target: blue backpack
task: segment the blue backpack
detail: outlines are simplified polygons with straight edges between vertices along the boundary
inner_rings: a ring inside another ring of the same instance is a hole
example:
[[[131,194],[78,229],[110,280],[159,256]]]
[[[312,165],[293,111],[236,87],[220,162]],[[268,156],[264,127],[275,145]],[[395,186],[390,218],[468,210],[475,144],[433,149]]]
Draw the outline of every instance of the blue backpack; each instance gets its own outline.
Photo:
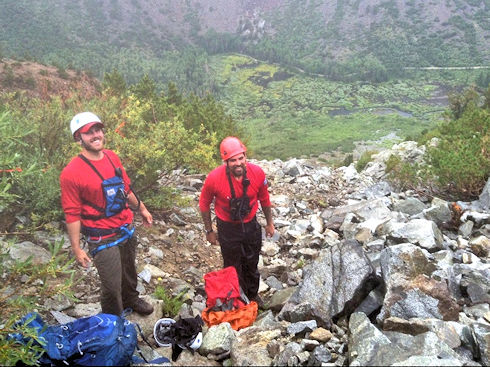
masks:
[[[102,314],[78,319],[68,323],[46,327],[38,313],[29,313],[18,323],[37,329],[38,334],[45,342],[43,346],[44,352],[38,361],[44,365],[58,365],[62,363],[70,365],[93,366],[119,366],[130,365],[137,345],[137,332],[134,324],[122,317],[109,314]],[[20,342],[25,343],[29,342],[21,334],[10,335]]]

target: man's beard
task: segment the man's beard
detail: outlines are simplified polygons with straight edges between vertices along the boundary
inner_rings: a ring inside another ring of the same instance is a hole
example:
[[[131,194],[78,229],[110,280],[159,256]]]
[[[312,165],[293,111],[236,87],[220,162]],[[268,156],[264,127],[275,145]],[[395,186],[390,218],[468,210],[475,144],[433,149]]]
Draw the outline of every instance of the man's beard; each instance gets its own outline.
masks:
[[[229,168],[230,171],[233,176],[238,178],[239,177],[243,176],[243,174],[245,171],[245,166],[244,164],[242,165],[231,168]],[[241,172],[238,174],[234,171],[236,171],[236,168],[241,168]]]
[[[104,136],[101,140],[102,143],[101,148],[94,149],[91,145],[84,142],[82,138],[81,143],[81,144],[84,149],[90,152],[97,153],[103,149],[105,145],[105,138]]]

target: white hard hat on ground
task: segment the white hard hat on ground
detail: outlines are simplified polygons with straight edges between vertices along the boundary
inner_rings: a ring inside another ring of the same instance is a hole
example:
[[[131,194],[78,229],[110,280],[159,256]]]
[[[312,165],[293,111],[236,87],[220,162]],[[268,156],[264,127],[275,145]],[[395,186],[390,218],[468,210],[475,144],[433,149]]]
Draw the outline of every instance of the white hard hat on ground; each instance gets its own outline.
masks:
[[[168,347],[172,346],[172,337],[169,335],[171,330],[172,324],[174,324],[175,320],[168,318],[162,318],[157,321],[154,326],[154,338],[158,345],[164,347]]]

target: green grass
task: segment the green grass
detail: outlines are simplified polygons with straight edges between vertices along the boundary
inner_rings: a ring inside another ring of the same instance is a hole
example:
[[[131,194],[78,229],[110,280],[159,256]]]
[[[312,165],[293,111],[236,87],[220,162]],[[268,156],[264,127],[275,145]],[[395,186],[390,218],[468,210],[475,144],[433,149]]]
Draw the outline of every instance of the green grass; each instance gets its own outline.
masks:
[[[354,147],[354,141],[376,141],[392,132],[396,132],[397,136],[402,138],[410,134],[416,134],[420,132],[430,124],[420,121],[416,121],[412,118],[406,118],[395,115],[376,116],[368,113],[357,113],[349,115],[332,117],[312,112],[304,115],[295,117],[284,115],[269,119],[260,119],[250,120],[245,124],[247,133],[251,135],[250,146],[255,158],[263,158],[270,159],[277,158],[284,159],[318,154],[339,149],[345,152],[350,152]],[[380,141],[379,145],[387,143]]]
[[[355,141],[375,141],[393,132],[401,139],[417,136],[422,130],[434,127],[441,118],[445,107],[430,101],[434,94],[446,94],[449,90],[473,82],[478,73],[456,71],[453,75],[455,79],[445,82],[440,72],[419,73],[415,79],[395,80],[379,84],[334,82],[323,78],[314,78],[283,69],[274,65],[268,65],[240,55],[214,56],[209,67],[216,76],[219,98],[228,113],[243,125],[250,137],[249,146],[255,158],[267,159],[296,157],[314,155],[339,149],[345,152],[353,151]],[[386,146],[397,141],[385,140],[379,142],[379,146]],[[336,110],[344,110],[346,114],[331,115]],[[401,112],[408,113],[410,117],[401,116]]]

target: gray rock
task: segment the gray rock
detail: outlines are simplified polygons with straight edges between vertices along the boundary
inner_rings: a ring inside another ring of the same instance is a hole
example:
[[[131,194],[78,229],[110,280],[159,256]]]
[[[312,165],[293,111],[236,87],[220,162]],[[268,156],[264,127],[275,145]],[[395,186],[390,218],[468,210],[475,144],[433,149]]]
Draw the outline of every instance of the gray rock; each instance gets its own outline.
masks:
[[[24,241],[24,242],[12,244],[10,247],[9,256],[14,260],[21,261],[25,261],[30,257],[33,265],[38,265],[47,264],[51,259],[51,254],[44,248],[29,241]]]
[[[317,328],[317,322],[314,320],[308,320],[310,321],[305,321],[297,322],[292,324],[287,327],[287,332],[292,335],[304,337],[307,332],[310,332]]]
[[[324,346],[323,345],[316,347],[314,350],[310,355],[310,357],[308,361],[307,366],[322,366],[326,363],[330,362],[332,360],[332,356],[328,349]]]
[[[482,209],[489,211],[490,209],[490,178],[489,178],[481,193],[480,194],[479,199],[479,203]]]
[[[490,325],[486,324],[478,323],[473,323],[472,328],[478,346],[479,352],[479,358],[481,361],[482,365],[486,366],[490,365]]]
[[[200,353],[205,356],[209,354],[220,355],[226,352],[230,352],[232,343],[236,337],[234,331],[229,323],[225,322],[218,325],[212,326],[208,329],[206,333],[204,334],[202,344],[200,348]]]
[[[442,234],[434,222],[423,219],[413,219],[407,223],[394,227],[392,232],[390,233],[390,237],[398,240],[398,242],[409,242],[420,246],[432,252],[443,249],[442,245],[443,241]]]
[[[411,197],[401,200],[395,200],[393,204],[393,210],[395,211],[399,211],[406,214],[410,215],[414,215],[420,213],[426,208],[424,203],[419,200],[419,199]]]
[[[267,345],[281,336],[281,329],[262,330],[254,326],[240,330],[237,334],[236,339],[233,340],[231,352],[231,360],[233,365],[238,366],[267,366],[271,365],[272,359],[269,354],[269,351]]]
[[[290,311],[306,299],[311,306],[311,313],[307,319],[316,319],[321,324],[330,324],[332,317],[344,312],[352,312],[362,301],[372,288],[368,283],[373,276],[374,270],[365,255],[360,244],[355,241],[346,241],[337,246],[321,250],[319,257],[311,264],[304,269],[303,282],[283,308],[278,317],[292,322]]]
[[[461,366],[461,362],[457,359],[451,358],[441,358],[435,354],[431,356],[411,356],[407,359],[403,361],[394,363],[390,366]]]
[[[272,310],[278,312],[276,311],[282,310],[281,309],[291,296],[297,289],[296,287],[290,287],[288,288],[282,289],[275,292],[267,304],[267,307]]]
[[[427,219],[432,221],[439,225],[443,223],[448,222],[452,219],[452,213],[447,202],[436,197],[431,201],[431,206],[423,211],[424,215]]]

